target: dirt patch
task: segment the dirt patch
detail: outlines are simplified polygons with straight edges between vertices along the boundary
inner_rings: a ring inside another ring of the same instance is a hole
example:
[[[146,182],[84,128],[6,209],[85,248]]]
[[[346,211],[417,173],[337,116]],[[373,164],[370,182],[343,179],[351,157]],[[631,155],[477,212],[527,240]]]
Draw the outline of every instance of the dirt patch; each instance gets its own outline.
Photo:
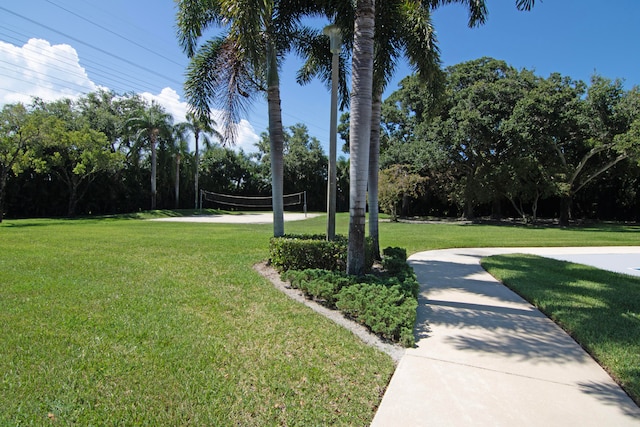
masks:
[[[305,297],[302,291],[291,287],[288,283],[281,280],[279,273],[265,262],[254,265],[254,269],[271,282],[276,288],[284,293],[291,298],[307,306],[341,326],[349,330],[358,337],[365,343],[378,349],[383,352],[387,353],[397,364],[405,353],[405,349],[398,345],[387,342],[370,332],[367,328],[360,324],[347,318],[339,311],[330,309],[316,302]]]

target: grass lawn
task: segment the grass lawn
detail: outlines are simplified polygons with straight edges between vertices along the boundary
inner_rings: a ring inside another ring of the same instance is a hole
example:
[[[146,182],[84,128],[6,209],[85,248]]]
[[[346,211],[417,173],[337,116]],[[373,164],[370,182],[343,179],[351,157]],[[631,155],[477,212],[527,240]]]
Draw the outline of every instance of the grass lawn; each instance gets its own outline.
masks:
[[[391,358],[364,345],[349,332],[283,295],[251,268],[253,264],[267,258],[272,225],[256,225],[150,222],[133,219],[129,218],[22,220],[4,220],[0,228],[0,425],[42,424],[52,418],[64,424],[229,425],[368,425],[394,368]],[[536,246],[637,245],[637,227],[612,226],[572,229],[435,224],[381,224],[381,246],[404,246],[409,253],[436,248],[470,246]],[[323,233],[327,225],[325,216],[286,224],[286,233]],[[348,215],[338,214],[337,232],[347,233]],[[174,215],[170,212],[150,215]]]
[[[592,267],[528,255],[511,254],[485,258],[481,263],[490,273],[526,299],[561,326],[597,360],[623,387],[636,403],[640,404],[640,278],[599,270]]]

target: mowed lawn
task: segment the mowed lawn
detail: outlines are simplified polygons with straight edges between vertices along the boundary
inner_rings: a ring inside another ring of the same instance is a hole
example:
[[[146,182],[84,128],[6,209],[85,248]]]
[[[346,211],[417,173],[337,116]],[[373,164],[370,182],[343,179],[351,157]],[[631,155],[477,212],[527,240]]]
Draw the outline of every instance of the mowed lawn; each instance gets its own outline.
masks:
[[[255,263],[267,258],[272,225],[240,225],[149,222],[135,219],[82,219],[74,220],[6,220],[0,226],[0,425],[41,424],[52,421],[64,424],[181,425],[369,425],[395,366],[389,357],[365,345],[347,331],[283,295],[251,268]],[[437,224],[381,224],[381,246],[402,246],[412,252],[447,247],[478,246],[561,246],[638,244],[638,228],[627,226],[602,226],[574,229]],[[286,224],[287,233],[323,233],[326,217]],[[338,215],[338,232],[346,233],[348,216]]]

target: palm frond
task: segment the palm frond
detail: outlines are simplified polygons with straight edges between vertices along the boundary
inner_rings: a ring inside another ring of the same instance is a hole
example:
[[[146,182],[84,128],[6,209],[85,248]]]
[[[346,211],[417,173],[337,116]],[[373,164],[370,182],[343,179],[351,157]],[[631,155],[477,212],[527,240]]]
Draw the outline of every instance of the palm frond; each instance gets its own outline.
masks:
[[[467,7],[469,16],[468,25],[470,27],[474,27],[485,24],[488,15],[488,11],[485,0],[422,0],[423,5],[428,5],[431,9],[435,9],[441,6],[455,3],[456,4],[461,4]],[[519,2],[529,2],[534,0],[516,0]]]
[[[199,120],[207,120],[210,116],[211,109],[216,107],[221,109],[222,143],[235,143],[236,137],[236,126],[250,104],[252,98],[259,89],[256,85],[253,78],[255,74],[243,56],[243,52],[231,37],[219,37],[206,43],[192,59],[188,67],[185,85],[185,94],[193,112]]]
[[[212,25],[222,26],[224,22],[219,2],[216,0],[178,0],[176,17],[177,27],[177,35],[179,43],[185,53],[191,58],[196,53],[198,41],[205,29]]]

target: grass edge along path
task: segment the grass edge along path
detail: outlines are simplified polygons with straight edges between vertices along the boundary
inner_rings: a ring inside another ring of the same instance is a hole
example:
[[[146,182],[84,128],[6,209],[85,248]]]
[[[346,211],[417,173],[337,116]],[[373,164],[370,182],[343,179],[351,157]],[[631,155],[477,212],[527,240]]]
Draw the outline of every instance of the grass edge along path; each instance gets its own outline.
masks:
[[[560,326],[580,344],[612,377],[636,403],[640,406],[640,278],[601,270],[593,267],[531,255],[510,254],[485,257],[481,263],[486,270],[508,287],[528,301]]]

